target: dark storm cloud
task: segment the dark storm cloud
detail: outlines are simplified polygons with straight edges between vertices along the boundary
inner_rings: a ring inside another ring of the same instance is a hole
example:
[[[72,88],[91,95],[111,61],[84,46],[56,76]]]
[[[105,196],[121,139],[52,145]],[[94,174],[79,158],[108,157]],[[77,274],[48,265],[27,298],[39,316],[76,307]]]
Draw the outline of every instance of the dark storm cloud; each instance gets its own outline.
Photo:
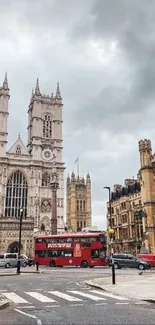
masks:
[[[112,0],[108,1],[104,0],[100,1],[99,0],[94,3],[91,12],[91,20],[90,17],[82,25],[77,27],[74,31],[74,37],[76,36],[79,42],[83,38],[88,39],[89,37],[95,40],[104,39],[110,39],[114,38],[118,39],[121,52],[131,72],[128,79],[132,86],[127,89],[125,85],[121,87],[117,83],[113,84],[113,80],[111,80],[111,87],[104,85],[103,89],[93,98],[91,102],[81,108],[81,110],[76,113],[80,120],[82,113],[84,120],[88,119],[89,121],[96,122],[97,127],[99,127],[99,121],[102,121],[100,125],[102,129],[104,120],[107,126],[111,125],[111,118],[116,118],[119,127],[124,127],[121,121],[122,115],[126,115],[126,124],[128,121],[130,113],[137,112],[137,119],[146,109],[149,113],[150,108],[155,102],[155,22],[154,18],[155,12],[155,1],[149,1],[141,0],[137,1],[119,0]],[[95,121],[93,112],[94,108],[94,101],[96,104],[96,110]],[[133,123],[133,130],[135,127],[136,123]],[[124,69],[124,75],[127,73]],[[118,113],[120,118],[118,121]],[[121,78],[118,74],[118,79]]]

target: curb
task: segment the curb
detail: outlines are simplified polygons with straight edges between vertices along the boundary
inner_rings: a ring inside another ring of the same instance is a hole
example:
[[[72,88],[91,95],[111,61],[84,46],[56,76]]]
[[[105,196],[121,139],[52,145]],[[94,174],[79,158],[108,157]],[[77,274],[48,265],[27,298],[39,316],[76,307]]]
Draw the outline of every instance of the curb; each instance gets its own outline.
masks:
[[[18,275],[20,274],[14,273],[0,273],[0,277],[3,276],[13,276]]]
[[[10,302],[7,300],[3,302],[0,302],[0,310],[4,309],[10,306]]]
[[[18,276],[24,274],[39,274],[44,272],[38,271],[34,271],[32,272],[21,272],[20,274],[16,273],[0,273],[0,277],[5,276]]]
[[[104,288],[103,288],[99,285],[97,285],[89,283],[89,281],[87,280],[85,280],[84,283],[91,287],[95,287],[94,288],[102,290],[106,292],[113,293],[112,291],[107,290]],[[126,298],[134,299],[142,301],[153,304],[155,304],[155,299],[146,299],[142,298],[144,299],[139,299],[135,298],[124,295],[125,296],[126,296]],[[120,295],[119,293],[118,296]]]
[[[100,285],[90,284],[89,281],[85,280],[84,283],[89,286],[92,287],[97,288],[95,289],[100,289],[104,291],[108,291],[107,290],[102,288]]]

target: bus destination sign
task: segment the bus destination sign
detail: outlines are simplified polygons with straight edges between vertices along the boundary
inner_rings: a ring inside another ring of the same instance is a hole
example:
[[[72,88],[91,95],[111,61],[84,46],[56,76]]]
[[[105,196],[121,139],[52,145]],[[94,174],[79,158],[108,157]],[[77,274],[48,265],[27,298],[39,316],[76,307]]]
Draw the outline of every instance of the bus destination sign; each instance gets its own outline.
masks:
[[[48,246],[48,248],[71,248],[71,243],[49,243]]]

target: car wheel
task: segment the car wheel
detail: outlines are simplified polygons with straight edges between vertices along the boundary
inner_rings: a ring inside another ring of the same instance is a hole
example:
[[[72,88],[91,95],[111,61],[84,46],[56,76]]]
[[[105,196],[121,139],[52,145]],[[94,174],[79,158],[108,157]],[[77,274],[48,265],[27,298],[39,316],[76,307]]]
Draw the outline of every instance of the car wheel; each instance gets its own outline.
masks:
[[[119,267],[118,263],[114,263],[114,267],[115,269],[119,269]]]
[[[88,266],[88,265],[87,261],[82,261],[81,264],[82,269],[83,268],[87,268]]]
[[[145,268],[146,267],[142,264],[139,264],[138,268],[140,269],[138,270],[144,270]]]
[[[27,263],[25,262],[23,262],[22,266],[25,267],[27,266]]]
[[[5,266],[5,268],[9,268],[10,266],[10,264],[8,262]]]

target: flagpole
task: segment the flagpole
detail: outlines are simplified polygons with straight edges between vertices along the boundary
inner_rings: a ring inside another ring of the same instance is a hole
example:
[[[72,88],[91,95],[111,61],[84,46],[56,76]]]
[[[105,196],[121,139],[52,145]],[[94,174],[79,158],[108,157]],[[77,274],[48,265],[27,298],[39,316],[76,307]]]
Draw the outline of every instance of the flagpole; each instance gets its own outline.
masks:
[[[79,176],[79,158],[78,156],[77,165],[77,176]]]

